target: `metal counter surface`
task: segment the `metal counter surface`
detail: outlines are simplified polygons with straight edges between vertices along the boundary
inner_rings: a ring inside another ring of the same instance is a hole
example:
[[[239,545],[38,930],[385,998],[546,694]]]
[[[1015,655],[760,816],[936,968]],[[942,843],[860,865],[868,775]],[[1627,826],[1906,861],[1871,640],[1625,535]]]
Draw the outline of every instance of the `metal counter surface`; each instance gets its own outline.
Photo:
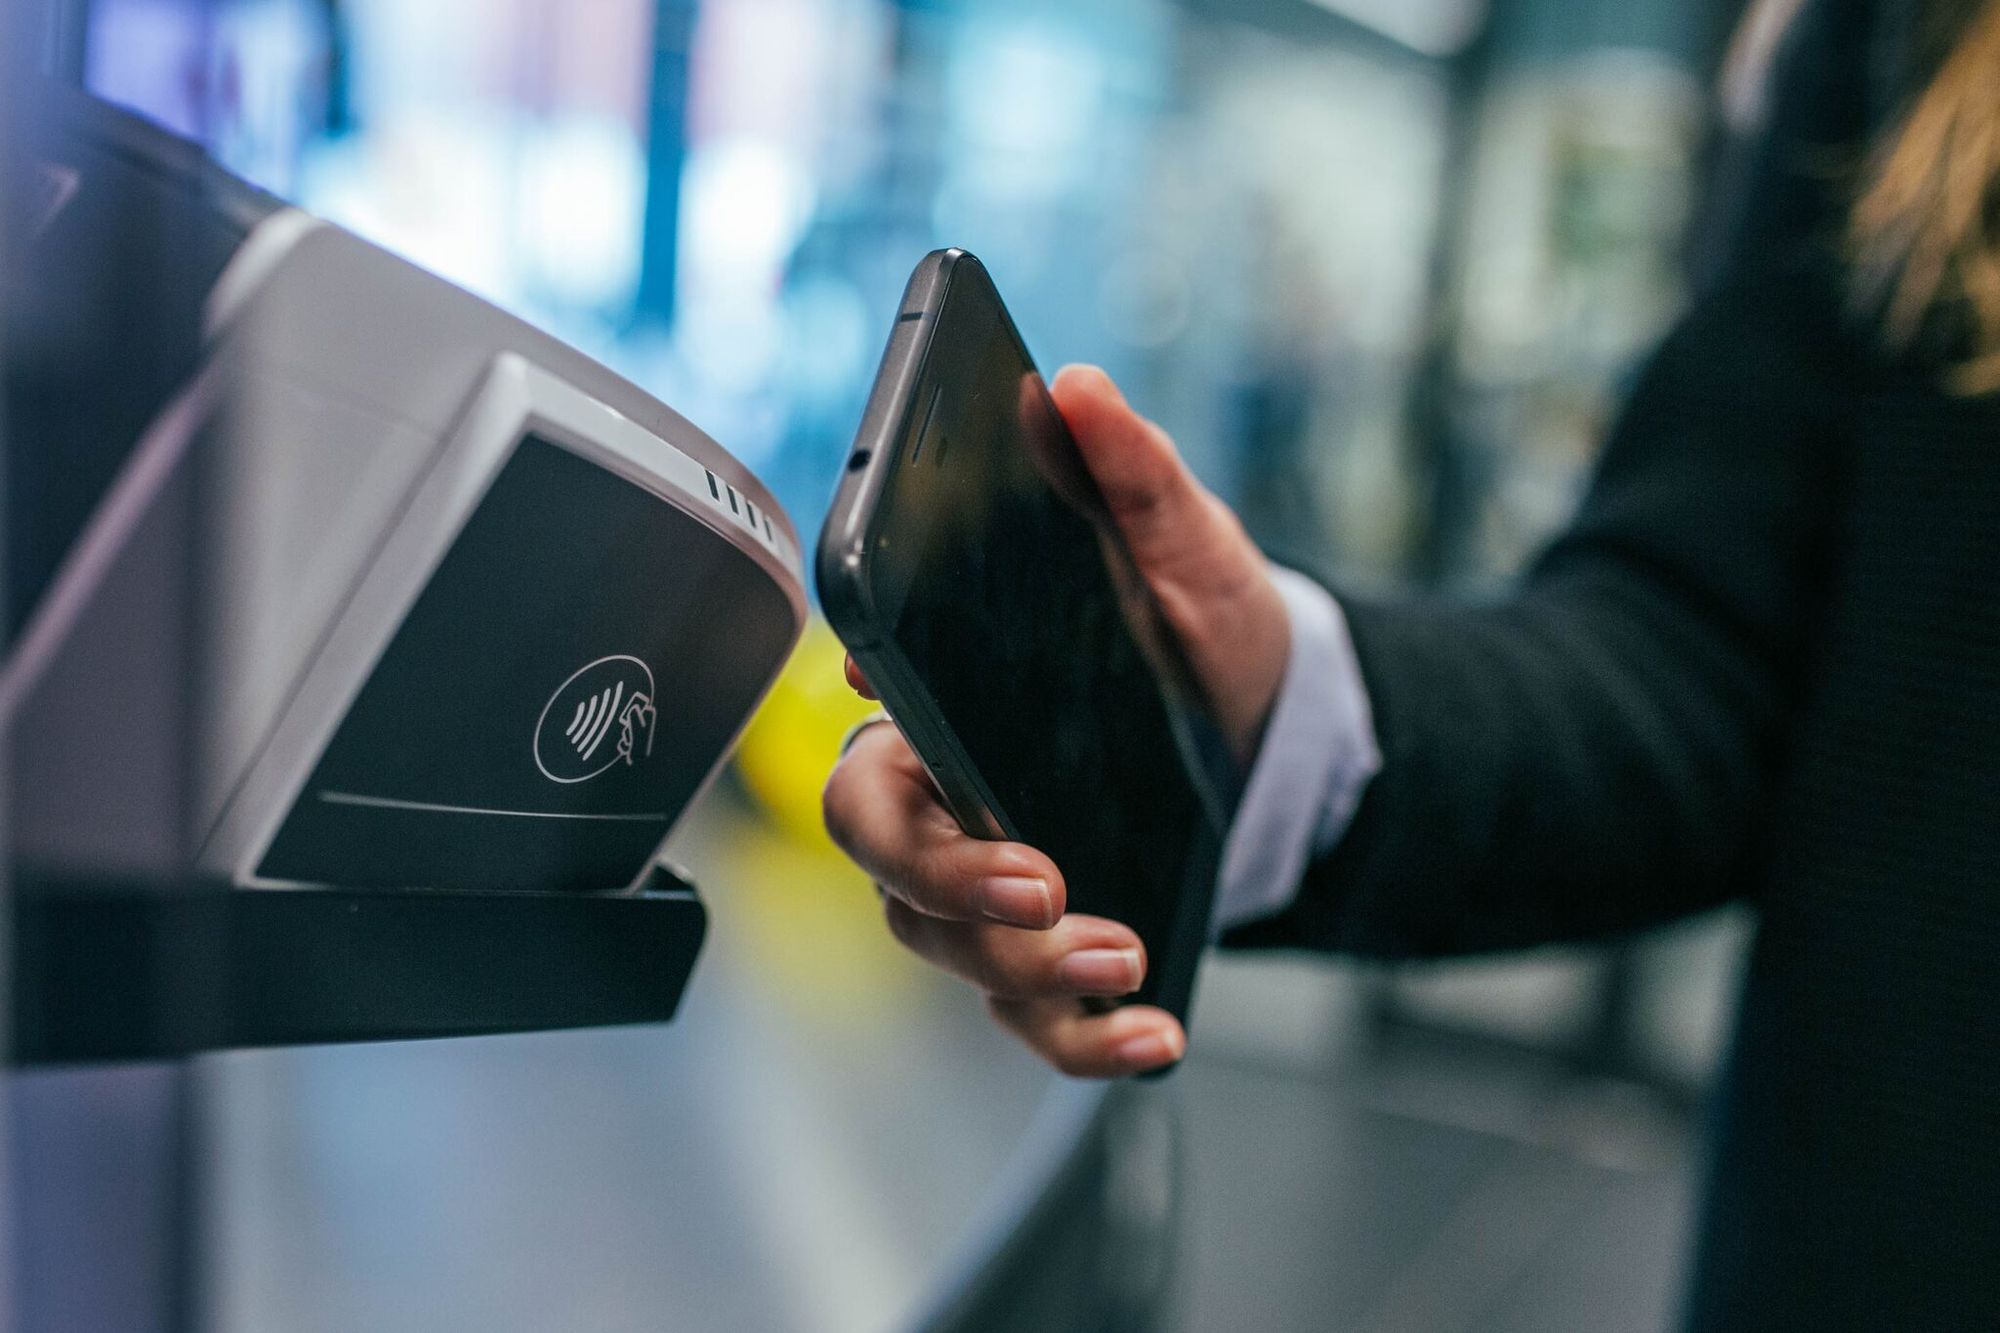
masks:
[[[929,1307],[994,1207],[1004,1204],[1012,1159],[1056,1080],[990,1025],[976,996],[913,965],[883,941],[878,909],[865,884],[826,878],[773,843],[747,859],[732,829],[705,814],[680,848],[711,908],[712,938],[677,1021],[669,1027],[236,1053],[200,1061],[204,1172],[203,1323],[221,1331],[649,1329],[868,1330],[899,1327]]]

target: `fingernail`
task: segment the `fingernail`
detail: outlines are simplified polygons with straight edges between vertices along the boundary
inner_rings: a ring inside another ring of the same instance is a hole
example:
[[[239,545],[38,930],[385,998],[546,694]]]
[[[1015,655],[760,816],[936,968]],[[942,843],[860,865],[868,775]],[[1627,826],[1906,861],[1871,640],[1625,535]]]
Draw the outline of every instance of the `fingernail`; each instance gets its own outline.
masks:
[[[988,919],[1007,924],[1038,929],[1053,926],[1052,898],[1047,884],[1039,878],[1002,877],[984,881],[979,890],[977,901],[979,909]]]
[[[1114,1053],[1120,1062],[1139,1069],[1151,1069],[1178,1061],[1184,1052],[1184,1040],[1177,1031],[1168,1030],[1143,1034],[1129,1039],[1116,1047]]]
[[[1065,987],[1082,993],[1108,995],[1125,995],[1138,987],[1142,978],[1142,963],[1137,949],[1080,949],[1061,960],[1058,969],[1058,978]]]

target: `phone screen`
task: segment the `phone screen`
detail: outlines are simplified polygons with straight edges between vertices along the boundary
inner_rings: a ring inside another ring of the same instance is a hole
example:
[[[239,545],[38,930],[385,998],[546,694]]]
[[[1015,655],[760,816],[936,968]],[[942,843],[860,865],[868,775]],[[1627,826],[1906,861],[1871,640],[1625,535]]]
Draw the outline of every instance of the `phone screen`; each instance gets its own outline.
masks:
[[[1147,985],[1136,998],[1181,1009],[1203,937],[1229,799],[1216,777],[1226,763],[1174,643],[1121,544],[1070,436],[982,272],[968,282],[954,281],[941,309],[897,467],[889,480],[878,541],[904,576],[894,606],[884,606],[891,640],[983,786],[982,799],[1005,834],[1049,854],[1065,877],[1070,910],[1116,918],[1140,933],[1151,959]]]

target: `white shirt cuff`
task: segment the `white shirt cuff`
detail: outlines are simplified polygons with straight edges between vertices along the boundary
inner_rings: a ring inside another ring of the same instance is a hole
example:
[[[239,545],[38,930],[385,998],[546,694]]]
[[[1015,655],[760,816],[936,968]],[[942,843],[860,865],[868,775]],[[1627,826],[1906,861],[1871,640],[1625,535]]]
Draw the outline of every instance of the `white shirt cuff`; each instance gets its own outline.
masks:
[[[1344,614],[1332,595],[1308,578],[1286,569],[1272,571],[1290,617],[1291,641],[1286,673],[1224,847],[1213,918],[1213,933],[1281,913],[1292,903],[1309,861],[1332,850],[1346,830],[1366,786],[1382,765],[1370,704]]]

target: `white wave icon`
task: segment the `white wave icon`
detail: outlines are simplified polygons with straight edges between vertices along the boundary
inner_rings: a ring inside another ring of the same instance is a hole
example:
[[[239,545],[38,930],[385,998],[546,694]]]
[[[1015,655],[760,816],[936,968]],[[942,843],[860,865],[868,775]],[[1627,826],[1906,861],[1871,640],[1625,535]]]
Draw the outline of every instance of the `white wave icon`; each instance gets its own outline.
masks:
[[[621,762],[630,767],[651,754],[657,713],[653,701],[654,685],[651,670],[637,658],[619,655],[599,659],[574,672],[553,694],[538,720],[534,745],[536,764],[552,782],[576,783],[598,775]],[[556,724],[566,713],[569,721],[557,731]]]

